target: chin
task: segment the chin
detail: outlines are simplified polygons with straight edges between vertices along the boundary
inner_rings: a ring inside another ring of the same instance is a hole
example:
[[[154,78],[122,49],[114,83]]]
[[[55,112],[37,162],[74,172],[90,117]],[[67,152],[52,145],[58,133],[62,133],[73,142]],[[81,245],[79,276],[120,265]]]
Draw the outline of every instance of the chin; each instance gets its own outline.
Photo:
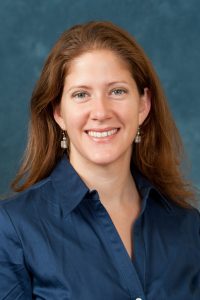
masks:
[[[103,155],[105,156],[100,155],[96,155],[96,158],[94,155],[91,159],[91,156],[88,160],[92,163],[100,166],[106,166],[111,164],[115,162],[119,159],[119,157],[115,157],[112,155],[113,156]]]

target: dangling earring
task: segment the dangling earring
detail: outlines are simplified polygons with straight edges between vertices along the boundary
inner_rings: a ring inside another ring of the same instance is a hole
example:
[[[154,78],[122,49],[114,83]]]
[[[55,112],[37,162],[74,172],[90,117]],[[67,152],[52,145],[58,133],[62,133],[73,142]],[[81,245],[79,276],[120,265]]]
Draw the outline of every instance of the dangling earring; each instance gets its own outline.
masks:
[[[61,146],[62,149],[67,149],[68,147],[68,145],[66,135],[64,131],[62,131],[62,135]]]
[[[141,136],[140,127],[139,125],[135,139],[135,143],[140,143],[141,141]]]

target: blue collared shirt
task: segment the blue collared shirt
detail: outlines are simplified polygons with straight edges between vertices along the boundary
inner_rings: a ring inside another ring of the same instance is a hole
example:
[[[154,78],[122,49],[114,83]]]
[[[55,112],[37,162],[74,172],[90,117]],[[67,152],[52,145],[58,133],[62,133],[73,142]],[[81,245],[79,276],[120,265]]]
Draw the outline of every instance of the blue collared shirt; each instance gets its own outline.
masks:
[[[134,244],[134,259],[131,260],[109,215],[99,198],[97,191],[90,191],[64,156],[49,177],[36,184],[13,199],[2,201],[0,205],[0,299],[9,300],[27,300],[32,299],[55,300],[140,300],[200,300],[200,213],[195,209],[186,209],[179,207],[164,197],[139,173],[133,175],[142,199],[142,205],[140,214],[135,223],[132,231]]]

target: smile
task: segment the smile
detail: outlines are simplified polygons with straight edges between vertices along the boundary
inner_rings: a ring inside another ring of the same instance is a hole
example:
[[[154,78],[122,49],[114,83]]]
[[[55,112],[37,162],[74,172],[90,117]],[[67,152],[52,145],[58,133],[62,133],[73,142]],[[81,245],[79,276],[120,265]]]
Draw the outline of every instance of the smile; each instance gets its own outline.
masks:
[[[87,134],[92,137],[99,138],[103,138],[109,136],[111,136],[117,133],[118,129],[116,128],[111,130],[105,131],[100,131],[102,132],[98,131],[87,131]]]

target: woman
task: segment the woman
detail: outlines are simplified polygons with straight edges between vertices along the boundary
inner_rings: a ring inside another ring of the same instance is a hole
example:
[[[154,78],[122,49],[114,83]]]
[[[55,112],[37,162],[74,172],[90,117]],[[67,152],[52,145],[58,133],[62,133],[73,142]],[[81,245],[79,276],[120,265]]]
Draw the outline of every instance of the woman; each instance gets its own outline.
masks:
[[[0,263],[0,299],[58,299],[89,300],[162,299],[179,300],[200,299],[200,214],[191,204],[193,193],[189,185],[184,181],[180,172],[181,142],[158,80],[149,60],[133,38],[121,29],[108,22],[91,22],[73,27],[64,33],[51,51],[32,96],[29,139],[24,162],[13,184],[14,191],[21,192],[12,199],[2,201],[0,219],[1,228]]]

